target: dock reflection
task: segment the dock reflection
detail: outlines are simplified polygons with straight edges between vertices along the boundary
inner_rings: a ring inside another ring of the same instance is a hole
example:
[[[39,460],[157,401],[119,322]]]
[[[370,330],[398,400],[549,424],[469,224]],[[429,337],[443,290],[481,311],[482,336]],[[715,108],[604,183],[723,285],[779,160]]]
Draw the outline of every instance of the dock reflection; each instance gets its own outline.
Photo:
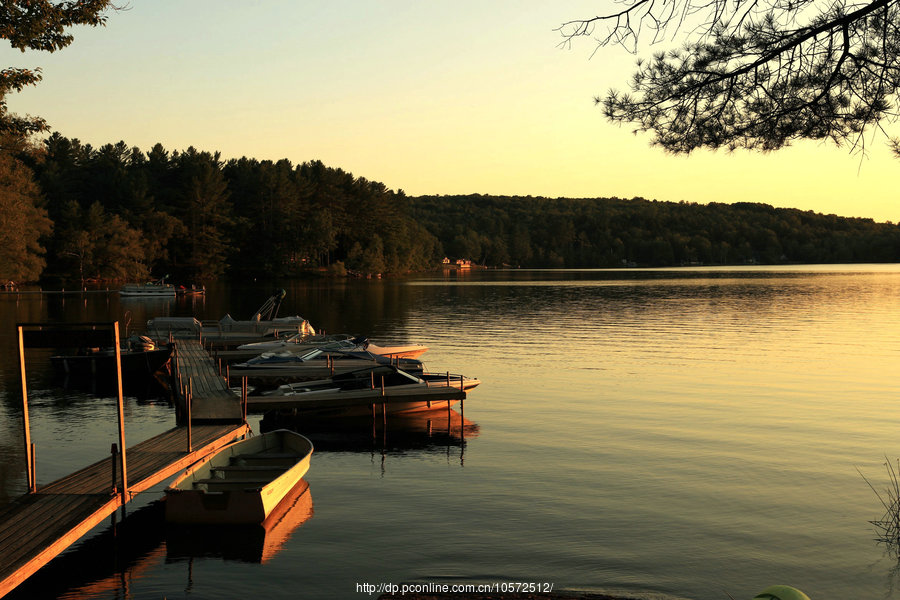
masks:
[[[166,562],[177,562],[201,557],[264,564],[277,554],[301,525],[313,517],[314,509],[309,484],[302,479],[261,525],[167,525],[166,530]]]

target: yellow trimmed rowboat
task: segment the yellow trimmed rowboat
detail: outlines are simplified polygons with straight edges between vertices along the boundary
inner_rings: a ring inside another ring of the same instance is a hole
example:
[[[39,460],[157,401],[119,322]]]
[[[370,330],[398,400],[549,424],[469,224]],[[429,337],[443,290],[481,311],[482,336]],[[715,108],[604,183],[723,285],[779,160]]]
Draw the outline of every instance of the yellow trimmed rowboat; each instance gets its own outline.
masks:
[[[233,443],[187,469],[171,482],[166,489],[165,513],[167,521],[179,523],[261,523],[301,480],[309,467],[313,446],[309,439],[292,431],[282,429],[247,438]]]

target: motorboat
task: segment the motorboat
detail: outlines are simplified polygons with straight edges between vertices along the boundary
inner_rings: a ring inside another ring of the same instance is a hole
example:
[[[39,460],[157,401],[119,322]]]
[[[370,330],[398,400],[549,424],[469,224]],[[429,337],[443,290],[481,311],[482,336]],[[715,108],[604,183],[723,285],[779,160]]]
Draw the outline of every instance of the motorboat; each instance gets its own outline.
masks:
[[[165,490],[165,512],[167,521],[178,523],[261,524],[302,480],[309,468],[313,445],[309,439],[293,431],[280,429],[234,442],[191,466],[170,483]]]
[[[286,291],[282,289],[277,291],[247,320],[237,320],[227,313],[218,321],[200,321],[193,317],[157,317],[146,322],[148,330],[158,337],[164,337],[170,334],[182,335],[187,334],[201,336],[205,339],[232,340],[261,339],[273,336],[277,339],[281,336],[288,335],[315,336],[315,330],[308,320],[298,315],[278,317],[277,313]]]
[[[374,355],[395,358],[405,358],[416,359],[429,350],[427,346],[414,344],[406,345],[381,346],[371,343],[365,336],[345,336],[341,339],[319,340],[312,336],[307,336],[300,333],[288,337],[267,341],[244,344],[237,346],[238,350],[289,352],[305,352],[312,349],[358,351],[366,351]]]
[[[332,350],[341,350],[350,351],[363,349],[367,340],[364,336],[336,335],[321,336],[317,335],[308,335],[301,332],[288,336],[264,341],[241,344],[237,346],[237,350],[265,352],[302,353],[315,349]]]
[[[459,375],[447,374],[429,381],[405,372],[394,365],[378,365],[335,375],[327,379],[281,385],[277,389],[258,395],[248,397],[248,409],[260,411],[286,409],[299,413],[321,416],[361,416],[370,415],[378,408],[386,414],[403,414],[447,408],[466,398],[466,390],[476,386],[481,382]]]
[[[421,373],[424,369],[423,362],[417,359],[396,358],[374,354],[365,350],[330,350],[319,347],[303,352],[266,352],[245,362],[230,365],[230,373],[235,376],[252,376],[270,372],[282,376],[291,376],[308,379],[318,379],[378,364],[394,364],[409,373]]]
[[[203,331],[204,335],[226,334],[252,334],[260,336],[276,335],[286,332],[297,332],[297,334],[306,336],[315,335],[315,330],[308,320],[298,315],[283,317],[276,317],[268,319],[253,318],[245,321],[232,319],[231,314],[227,314],[217,322],[213,322],[208,325],[204,323]]]
[[[293,331],[303,335],[315,335],[315,330],[308,320],[297,315],[285,317],[278,317],[277,313],[287,292],[283,288],[274,292],[247,321],[236,320],[228,313],[216,323],[204,328],[203,332],[204,336],[218,334],[252,334],[260,336],[277,335],[281,332]]]

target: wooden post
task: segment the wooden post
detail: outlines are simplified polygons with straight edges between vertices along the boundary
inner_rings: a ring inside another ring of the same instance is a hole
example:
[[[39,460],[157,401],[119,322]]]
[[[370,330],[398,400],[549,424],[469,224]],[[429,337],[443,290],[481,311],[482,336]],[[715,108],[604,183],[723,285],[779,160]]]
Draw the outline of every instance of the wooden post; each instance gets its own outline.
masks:
[[[113,324],[114,337],[117,385],[117,403],[119,436],[120,460],[122,475],[122,480],[121,501],[123,505],[127,502],[128,485],[127,480],[126,457],[126,450],[124,424],[123,393],[121,362],[121,354],[119,328],[119,324],[116,320]]]
[[[385,383],[384,376],[381,376],[381,395],[382,397],[385,396]]]
[[[27,477],[28,492],[33,494],[36,490],[35,472],[33,456],[33,444],[31,443],[27,393],[23,327],[18,325],[18,348],[20,367],[20,375],[22,394],[23,418],[23,422],[25,453]]]

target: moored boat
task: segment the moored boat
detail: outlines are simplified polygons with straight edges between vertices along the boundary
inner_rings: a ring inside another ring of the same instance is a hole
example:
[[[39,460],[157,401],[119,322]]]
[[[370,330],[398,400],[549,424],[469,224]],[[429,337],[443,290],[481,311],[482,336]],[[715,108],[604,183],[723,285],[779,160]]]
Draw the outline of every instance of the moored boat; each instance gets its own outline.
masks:
[[[179,285],[176,289],[176,295],[181,296],[194,296],[205,295],[206,291],[205,286],[201,285],[191,284],[191,286],[187,287],[183,285]]]
[[[251,524],[262,523],[273,510],[300,482],[309,467],[313,446],[307,438],[292,431],[282,429],[251,437],[235,442],[193,465],[171,482],[166,489],[166,520],[178,523],[212,523]]]
[[[116,369],[114,348],[83,348],[73,353],[51,356],[50,360],[57,374],[68,379],[109,379],[115,376]],[[150,339],[144,336],[132,336],[125,341],[120,350],[120,357],[123,380],[126,384],[130,381],[137,381],[147,378],[163,368],[170,358],[172,351],[170,346],[158,346]]]
[[[168,298],[174,298],[176,295],[176,288],[171,284],[165,283],[166,276],[158,280],[144,283],[139,283],[125,284],[120,290],[120,295],[124,297]]]
[[[322,336],[329,339],[315,339],[320,336],[310,336],[299,333],[290,337],[239,345],[238,350],[289,352],[305,352],[312,349],[356,351],[365,351],[375,355],[393,358],[402,358],[417,359],[428,350],[427,346],[417,344],[381,346],[371,343],[365,336],[340,336],[335,339],[331,336]]]
[[[467,389],[477,386],[481,382],[458,375],[443,375],[438,379],[427,381],[407,373],[393,365],[379,365],[338,375],[327,379],[282,385],[275,390],[248,398],[248,409],[261,411],[287,409],[299,413],[320,416],[346,417],[371,415],[376,405],[386,414],[404,414],[449,408],[465,398]]]
[[[331,350],[320,348],[315,348],[304,352],[265,352],[247,361],[231,365],[231,373],[235,376],[251,376],[255,373],[268,372],[278,372],[283,376],[295,376],[299,378],[318,379],[378,364],[394,364],[409,373],[421,373],[425,367],[419,359],[395,358],[373,354],[364,350]]]
[[[397,358],[407,358],[414,359],[418,358],[429,349],[427,346],[418,344],[402,345],[380,346],[370,342],[366,344],[365,349],[374,354]]]
[[[332,350],[342,350],[351,351],[361,349],[367,340],[361,336],[339,335],[308,335],[300,332],[290,336],[238,345],[236,349],[257,352],[285,352],[304,353],[313,349]]]

